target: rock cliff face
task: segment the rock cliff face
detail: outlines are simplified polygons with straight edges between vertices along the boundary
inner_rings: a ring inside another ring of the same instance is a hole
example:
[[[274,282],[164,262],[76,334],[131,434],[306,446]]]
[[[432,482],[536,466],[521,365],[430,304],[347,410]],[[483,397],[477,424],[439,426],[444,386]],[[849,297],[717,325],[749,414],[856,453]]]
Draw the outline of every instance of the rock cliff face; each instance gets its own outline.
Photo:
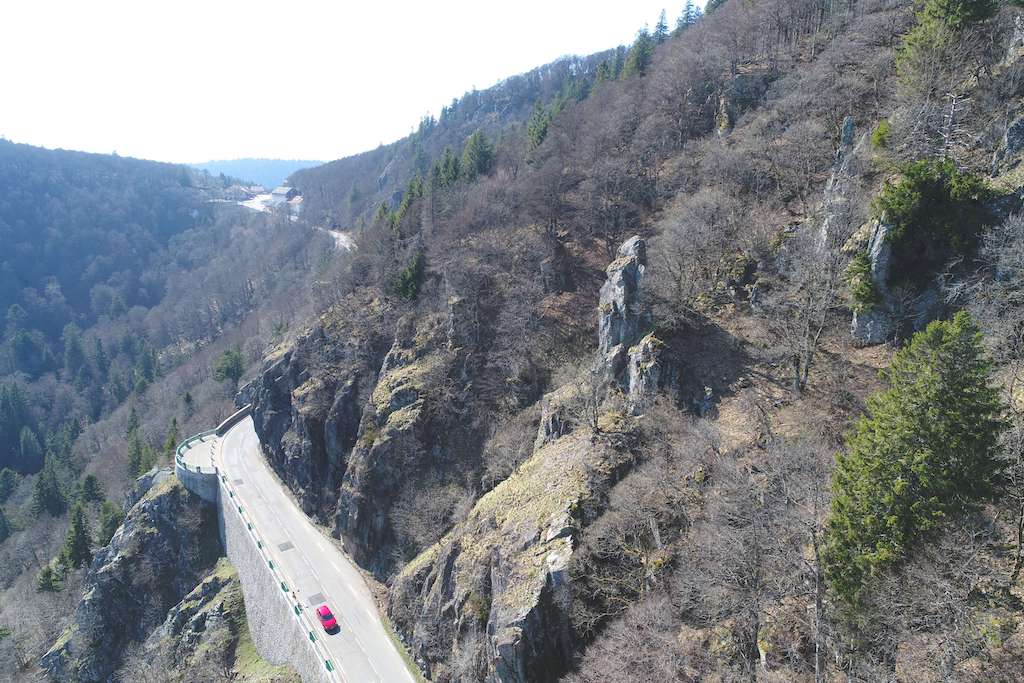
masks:
[[[588,518],[584,511],[600,503],[600,493],[631,460],[630,454],[578,432],[556,439],[539,450],[510,477],[479,500],[466,520],[436,545],[407,565],[394,581],[389,603],[389,614],[420,662],[430,670],[432,679],[441,682],[486,680],[518,683],[556,681],[571,658],[573,646],[568,617],[573,598],[566,571],[574,549],[574,539]]]
[[[348,465],[348,456],[356,441],[363,404],[373,389],[376,372],[389,342],[373,328],[358,329],[341,321],[322,320],[287,348],[280,349],[266,359],[262,371],[243,391],[251,400],[254,424],[269,463],[294,493],[306,513],[326,523],[334,510],[337,494]],[[372,301],[353,301],[351,305],[363,307],[373,316],[380,317],[380,305]]]
[[[871,266],[871,277],[880,302],[866,309],[854,312],[851,325],[852,336],[859,344],[868,345],[881,344],[891,339],[895,333],[893,314],[891,309],[893,304],[893,297],[888,285],[888,281],[891,256],[891,248],[886,239],[892,227],[882,218],[871,221],[871,230],[868,248]]]
[[[157,624],[163,622],[168,611],[196,586],[216,562],[219,552],[216,511],[185,490],[174,478],[170,477],[155,485],[128,511],[125,521],[107,547],[98,551],[84,581],[84,595],[75,612],[72,626],[41,659],[41,664],[53,679],[61,681],[105,681],[119,665],[126,646],[143,641]]]
[[[301,502],[305,512],[332,526],[355,561],[384,579],[393,571],[395,537],[390,520],[391,509],[406,482],[421,477],[427,470],[448,471],[448,436],[434,426],[435,410],[447,399],[442,395],[451,360],[459,355],[451,349],[461,343],[451,321],[459,316],[454,303],[452,316],[424,316],[419,322],[404,318],[394,325],[392,334],[368,333],[343,320],[322,321],[287,348],[268,358],[260,375],[251,384],[254,423],[268,461]],[[381,315],[380,328],[390,321]]]
[[[443,438],[433,438],[429,411],[430,395],[436,395],[446,374],[449,357],[446,346],[447,332],[440,320],[428,317],[417,325],[410,319],[399,321],[394,341],[381,366],[378,380],[368,403],[364,406],[358,430],[358,438],[348,458],[348,465],[339,494],[335,519],[335,531],[357,562],[381,576],[386,575],[392,561],[394,538],[389,519],[390,510],[404,484],[420,475],[426,470],[442,464],[446,451]]]
[[[147,678],[167,675],[171,680],[186,682],[222,680],[255,681],[270,683],[299,683],[300,677],[286,666],[270,666],[256,655],[249,633],[241,586],[237,573],[226,558],[221,558],[210,574],[175,606],[171,608],[162,624],[151,633],[134,659],[121,673],[122,677]]]
[[[388,612],[421,664],[430,671],[432,679],[443,682],[482,680],[509,683],[555,681],[564,671],[574,649],[569,619],[573,596],[566,572],[580,533],[604,505],[604,491],[632,464],[628,435],[632,422],[623,412],[606,411],[595,404],[601,429],[619,433],[616,440],[595,437],[586,429],[572,429],[581,402],[599,401],[615,388],[625,396],[625,411],[639,413],[655,394],[661,373],[659,358],[663,344],[647,330],[650,324],[639,296],[646,262],[646,243],[635,236],[621,246],[601,290],[598,317],[598,354],[592,366],[581,371],[583,376],[545,396],[533,455],[508,478],[478,500],[466,519],[440,541],[404,567],[393,583]]]
[[[871,267],[871,277],[880,302],[863,310],[854,312],[851,325],[851,333],[856,343],[863,345],[874,345],[889,341],[900,335],[922,329],[942,313],[943,301],[938,285],[933,284],[920,288],[894,288],[889,284],[892,265],[892,251],[888,236],[892,227],[883,216],[869,222],[870,234],[867,246]]]
[[[639,293],[647,263],[646,242],[638,236],[634,236],[620,246],[615,260],[606,269],[607,278],[600,291],[598,333],[598,353],[603,357],[611,356],[616,346],[630,344],[637,339],[642,328],[648,320],[640,305]]]

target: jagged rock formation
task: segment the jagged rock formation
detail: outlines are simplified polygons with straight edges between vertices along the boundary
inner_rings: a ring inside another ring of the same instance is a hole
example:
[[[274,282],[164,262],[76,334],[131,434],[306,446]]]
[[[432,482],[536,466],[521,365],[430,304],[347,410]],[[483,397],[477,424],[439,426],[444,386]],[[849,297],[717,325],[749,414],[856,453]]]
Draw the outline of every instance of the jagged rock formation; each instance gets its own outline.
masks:
[[[277,683],[298,683],[300,677],[286,666],[274,667],[256,657],[249,633],[241,586],[237,573],[226,559],[222,558],[209,575],[176,605],[170,609],[164,622],[149,635],[137,657],[143,658],[160,672],[171,674],[173,680],[183,681],[217,680],[230,676],[239,681],[262,681]]]
[[[444,449],[438,441],[430,437],[431,426],[427,408],[428,394],[436,391],[447,371],[447,333],[440,320],[429,318],[416,325],[408,318],[399,322],[394,341],[381,366],[378,380],[362,413],[357,440],[351,452],[339,495],[335,519],[335,530],[357,562],[383,576],[390,564],[394,539],[388,516],[403,484],[419,475],[434,461],[445,457]]]
[[[622,414],[601,411],[600,402],[613,387],[623,391],[627,411],[639,414],[657,390],[661,376],[659,357],[664,344],[647,331],[651,323],[639,297],[647,258],[645,241],[636,235],[619,247],[617,257],[607,268],[607,279],[601,289],[598,316],[598,354],[595,363],[579,379],[545,395],[533,454],[518,470],[478,501],[467,518],[438,543],[408,564],[394,580],[388,611],[418,659],[437,681],[481,680],[514,683],[556,680],[568,663],[574,648],[568,618],[573,598],[566,572],[580,532],[603,504],[603,492],[634,460],[627,446],[630,420]],[[602,430],[612,426],[624,436],[613,444],[571,427],[580,405],[589,402]]]
[[[891,258],[891,248],[886,239],[892,227],[885,221],[884,216],[871,222],[868,249],[871,267],[870,275],[880,303],[854,312],[851,325],[851,334],[858,343],[868,345],[884,343],[892,338],[895,332],[893,314],[890,309],[892,298],[888,285],[888,281]]]
[[[267,358],[259,375],[243,390],[251,400],[254,424],[269,463],[294,493],[306,513],[325,522],[329,519],[348,464],[348,455],[357,439],[363,403],[372,391],[376,371],[387,348],[387,341],[373,329],[357,329],[338,320],[324,318],[288,347],[279,349]],[[361,300],[351,302],[375,314],[380,312],[380,302]]]
[[[996,176],[1014,170],[1021,164],[1024,148],[1024,116],[1020,116],[1009,123],[999,146],[993,154],[991,169],[991,175]]]
[[[439,543],[408,564],[394,580],[388,611],[419,661],[430,670],[433,681],[479,680],[515,683],[555,681],[571,659],[572,639],[568,618],[572,595],[566,572],[581,525],[591,518],[584,512],[595,504],[608,483],[631,463],[631,455],[577,432],[545,444],[507,480],[479,500],[468,517]],[[464,668],[447,662],[472,662]]]
[[[648,318],[644,313],[639,303],[639,291],[647,263],[646,242],[638,236],[633,236],[619,247],[616,259],[606,269],[607,278],[600,291],[598,333],[598,353],[604,357],[615,355],[614,348],[632,343],[638,336],[641,329],[647,322]]]
[[[41,665],[55,681],[105,681],[118,666],[127,646],[143,641],[157,624],[163,622],[168,611],[195,587],[216,561],[219,553],[216,513],[214,507],[203,503],[170,477],[149,489],[133,507],[107,547],[98,551],[83,583],[83,597],[75,612],[72,625],[41,659]]]
[[[404,484],[431,470],[448,471],[446,433],[435,425],[430,404],[440,405],[445,399],[438,391],[462,342],[456,321],[461,314],[455,301],[449,316],[427,316],[416,323],[410,317],[397,322],[393,336],[357,329],[350,322],[327,317],[288,347],[269,357],[251,389],[254,425],[269,462],[296,495],[306,513],[330,524],[356,562],[386,579],[395,560],[395,536],[389,516]],[[382,327],[389,322],[384,314],[378,319]]]
[[[654,395],[662,379],[659,358],[664,344],[649,332],[650,317],[642,302],[641,288],[647,264],[647,243],[638,236],[632,236],[619,247],[616,259],[606,267],[606,280],[600,290],[598,313],[598,352],[590,377],[580,378],[579,386],[564,386],[544,396],[541,403],[542,412],[535,444],[535,449],[571,430],[567,406],[571,403],[589,400],[582,394],[592,393],[591,400],[602,398],[611,387],[623,392],[628,409],[634,414],[639,414]]]

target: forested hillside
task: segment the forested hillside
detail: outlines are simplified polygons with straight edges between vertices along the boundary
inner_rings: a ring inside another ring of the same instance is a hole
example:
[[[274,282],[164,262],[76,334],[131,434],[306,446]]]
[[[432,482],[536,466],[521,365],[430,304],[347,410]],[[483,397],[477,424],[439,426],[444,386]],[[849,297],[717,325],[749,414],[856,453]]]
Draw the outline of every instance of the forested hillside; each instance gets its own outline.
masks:
[[[74,331],[51,338],[53,366],[10,383],[0,399],[8,415],[48,416],[84,395],[70,368],[97,377],[108,349],[118,348],[120,372],[138,378],[127,395],[57,432],[31,428],[16,453],[39,453],[40,474],[6,475],[11,536],[0,543],[7,590],[20,607],[1,609],[0,653],[26,673],[47,647],[63,659],[47,669],[132,678],[158,652],[171,681],[202,675],[191,647],[130,650],[154,641],[162,614],[130,614],[131,630],[98,637],[105,577],[136,561],[154,571],[118,577],[143,592],[169,567],[148,529],[172,511],[181,522],[160,532],[202,539],[210,523],[174,483],[157,486],[133,507],[114,544],[107,532],[121,522],[94,491],[159,458],[160,445],[215,421],[246,371],[239,402],[249,402],[264,456],[307,514],[336,537],[378,586],[391,623],[427,679],[446,683],[562,681],[1013,681],[1024,653],[1024,540],[1021,277],[1024,272],[1024,11],[1014,2],[989,0],[717,0],[640,31],[631,46],[563,60],[457,99],[404,140],[292,175],[303,196],[303,220],[218,211],[165,243],[169,272],[156,303],[120,318],[90,310],[80,365]],[[22,609],[72,610],[75,654],[57,625],[25,624]],[[212,570],[213,557],[181,554],[190,585]],[[349,231],[355,248],[338,253],[313,226]],[[160,604],[177,613],[189,602],[183,589]],[[132,355],[119,340],[131,332],[149,355]],[[43,548],[43,563],[25,561],[29,544]]]
[[[1020,646],[1018,503],[1014,487],[1020,428],[1015,416],[1015,294],[1018,192],[1019,12],[1014,5],[947,1],[729,2],[640,34],[630,48],[565,63],[458,101],[406,140],[296,175],[317,221],[353,229],[358,247],[331,287],[338,303],[300,339],[275,353],[249,392],[266,455],[309,512],[333,529],[356,560],[390,587],[389,614],[427,674],[439,681],[862,680],[1006,680]]]
[[[310,303],[297,303],[293,296],[326,270],[336,251],[331,239],[281,215],[256,213],[221,199],[224,186],[235,181],[178,166],[111,156],[47,150],[0,141],[0,216],[3,328],[0,349],[0,670],[36,676],[38,658],[67,625],[93,555],[109,543],[128,510],[121,504],[137,478],[155,465],[168,465],[180,437],[206,428],[231,411],[234,370],[216,373],[216,361],[225,354],[242,370],[270,343],[287,335],[290,326],[310,315]],[[35,618],[53,612],[53,619]]]

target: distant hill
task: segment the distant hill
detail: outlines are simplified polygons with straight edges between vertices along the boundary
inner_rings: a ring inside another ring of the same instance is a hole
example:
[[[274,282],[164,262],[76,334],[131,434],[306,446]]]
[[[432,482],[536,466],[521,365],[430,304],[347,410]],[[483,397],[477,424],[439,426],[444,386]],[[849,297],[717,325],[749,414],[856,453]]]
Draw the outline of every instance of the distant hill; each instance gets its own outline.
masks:
[[[215,175],[220,173],[260,184],[269,189],[278,186],[289,176],[296,171],[320,165],[325,162],[313,160],[292,160],[270,159],[245,158],[241,159],[211,161],[194,164],[190,164],[192,167],[203,170]]]

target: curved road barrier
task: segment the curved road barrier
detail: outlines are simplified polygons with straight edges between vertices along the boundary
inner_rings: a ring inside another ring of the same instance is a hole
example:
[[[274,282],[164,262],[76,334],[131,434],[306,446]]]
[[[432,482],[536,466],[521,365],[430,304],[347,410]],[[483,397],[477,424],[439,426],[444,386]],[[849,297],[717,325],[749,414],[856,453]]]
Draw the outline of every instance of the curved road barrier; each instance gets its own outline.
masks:
[[[388,635],[367,584],[346,556],[307,518],[289,496],[262,457],[250,416],[249,405],[227,418],[218,428],[187,438],[176,450],[176,472],[185,487],[203,498],[217,504],[222,543],[241,580],[250,630],[257,649],[264,658],[275,664],[290,663],[304,680],[355,683],[412,683],[416,681]],[[335,634],[325,634],[314,612],[316,605],[328,603],[342,628]]]

